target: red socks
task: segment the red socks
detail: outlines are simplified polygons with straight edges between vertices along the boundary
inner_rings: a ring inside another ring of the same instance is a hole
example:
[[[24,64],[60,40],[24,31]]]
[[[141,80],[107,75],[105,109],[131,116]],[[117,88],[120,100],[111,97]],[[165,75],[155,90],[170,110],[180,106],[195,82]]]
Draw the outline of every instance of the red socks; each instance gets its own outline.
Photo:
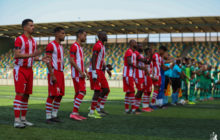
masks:
[[[154,104],[155,104],[157,95],[158,95],[159,91],[154,91],[151,103]]]
[[[76,97],[74,101],[74,104],[73,113],[78,113],[79,108],[82,101],[85,95],[83,94],[85,93],[80,92],[79,93]]]
[[[26,115],[28,108],[28,98],[22,98],[21,111],[21,117],[26,117]]]
[[[22,96],[18,95],[15,96],[14,105],[14,114],[15,118],[19,118],[20,116],[20,114],[21,110],[20,112],[21,108],[22,100]]]

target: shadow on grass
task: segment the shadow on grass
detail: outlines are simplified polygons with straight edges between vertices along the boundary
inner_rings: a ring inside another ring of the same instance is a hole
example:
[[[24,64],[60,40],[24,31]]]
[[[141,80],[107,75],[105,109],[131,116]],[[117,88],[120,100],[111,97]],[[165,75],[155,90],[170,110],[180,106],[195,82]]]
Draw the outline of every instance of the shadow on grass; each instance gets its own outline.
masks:
[[[149,136],[154,136],[172,138],[187,138],[208,139],[211,132],[218,132],[220,129],[220,120],[216,119],[209,119],[207,115],[207,119],[185,118],[180,118],[176,117],[170,118],[163,115],[169,113],[171,113],[179,108],[174,107],[171,109],[167,108],[166,113],[164,113],[164,110],[158,110],[150,114],[148,113],[142,113],[142,115],[127,115],[123,113],[123,101],[115,101],[109,102],[106,106],[106,110],[110,112],[111,114],[99,120],[95,119],[90,119],[80,122],[69,119],[69,115],[72,109],[73,104],[70,102],[66,102],[62,103],[61,108],[59,112],[59,117],[62,119],[63,123],[57,123],[49,125],[45,123],[45,104],[31,104],[29,107],[30,109],[28,113],[28,120],[29,120],[37,125],[33,126],[36,128],[40,128],[57,129],[78,131],[99,133],[114,134],[138,135]],[[13,121],[13,110],[11,106],[0,107],[0,124],[11,125],[12,127]],[[80,111],[81,115],[86,116],[88,112],[89,102],[83,102]],[[202,113],[196,111],[197,107],[194,107],[196,113]],[[220,116],[219,111],[216,115]]]

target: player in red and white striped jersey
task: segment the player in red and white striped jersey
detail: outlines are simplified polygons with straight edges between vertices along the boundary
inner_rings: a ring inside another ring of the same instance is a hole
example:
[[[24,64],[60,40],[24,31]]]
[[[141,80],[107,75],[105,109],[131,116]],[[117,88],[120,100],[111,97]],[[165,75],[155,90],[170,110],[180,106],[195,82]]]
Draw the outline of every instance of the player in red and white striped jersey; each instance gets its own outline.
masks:
[[[137,91],[136,95],[135,96],[136,104],[135,102],[136,108],[136,112],[141,112],[141,109],[140,111],[139,107],[141,103],[141,98],[144,91],[144,79],[145,71],[141,69],[135,68],[134,71],[134,80],[136,85]],[[142,54],[143,50],[143,48],[142,44],[139,43],[137,46],[137,48],[135,52],[134,53],[136,54],[136,58],[137,64],[139,67],[145,67],[145,60],[146,60]]]
[[[24,32],[21,36],[17,37],[15,41],[15,49],[14,54],[15,62],[14,69],[13,73],[14,77],[15,90],[16,94],[14,102],[14,112],[15,118],[14,127],[17,128],[23,128],[26,126],[30,126],[34,125],[26,120],[26,115],[28,107],[28,105],[29,95],[32,94],[33,82],[33,71],[32,69],[33,61],[39,61],[43,60],[44,62],[49,61],[45,56],[43,59],[38,57],[41,53],[42,52],[41,50],[37,50],[37,44],[35,40],[31,36],[34,31],[34,25],[33,20],[29,19],[25,19],[22,23],[22,27]]]
[[[146,62],[147,70],[145,71],[144,80],[144,92],[142,106],[142,111],[145,112],[150,112],[153,110],[149,107],[150,101],[150,97],[152,90],[152,82],[153,68],[153,64],[152,59],[153,53],[151,48],[146,48],[145,50],[146,58]]]
[[[78,111],[81,103],[83,99],[86,94],[86,80],[85,82],[86,75],[89,79],[89,76],[84,65],[84,59],[83,48],[81,47],[81,43],[84,43],[86,40],[86,33],[83,29],[79,29],[76,33],[77,40],[73,44],[70,49],[70,55],[71,73],[75,90],[74,105],[72,113],[70,114],[70,118],[73,119],[74,119],[79,121],[87,119],[84,117],[79,115]]]
[[[154,87],[154,91],[151,103],[153,107],[155,104],[157,95],[158,95],[161,83],[161,75],[160,71],[161,67],[164,67],[163,60],[162,62],[162,57],[167,50],[168,49],[164,46],[160,46],[159,51],[160,52],[155,52],[152,57],[153,65],[153,74],[152,78]]]
[[[106,78],[105,75],[104,71],[102,71],[103,67],[105,68],[105,60],[104,62],[105,54],[105,48],[104,44],[107,40],[107,36],[106,32],[102,31],[98,32],[98,39],[99,39],[96,43],[93,48],[93,53],[90,66],[90,79],[91,89],[94,90],[94,94],[93,99],[91,105],[90,112],[88,115],[89,117],[96,118],[101,118],[100,114],[96,112],[97,102],[98,98],[100,97],[102,98],[110,92],[109,86]]]
[[[65,35],[65,33],[64,28],[60,27],[56,27],[54,30],[55,38],[55,40],[49,43],[46,48],[46,55],[52,59],[51,63],[49,63],[47,64],[48,72],[48,97],[46,103],[46,123],[59,122],[61,122],[60,121],[57,116],[60,105],[61,100],[65,93],[65,89],[64,72],[63,74],[64,66],[64,52],[61,42],[64,41]]]
[[[123,79],[123,91],[126,92],[125,97],[125,112],[129,114],[129,113],[136,114],[135,97],[134,80],[134,70],[135,68],[139,69],[143,68],[137,64],[136,54],[134,52],[137,46],[137,42],[134,40],[130,40],[129,43],[129,49],[125,52],[124,59]],[[131,103],[131,111],[129,110],[129,106]]]

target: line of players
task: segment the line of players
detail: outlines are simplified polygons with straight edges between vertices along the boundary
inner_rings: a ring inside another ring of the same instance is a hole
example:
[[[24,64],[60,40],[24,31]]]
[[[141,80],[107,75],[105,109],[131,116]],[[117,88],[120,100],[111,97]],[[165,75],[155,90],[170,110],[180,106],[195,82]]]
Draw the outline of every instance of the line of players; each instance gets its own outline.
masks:
[[[61,44],[65,37],[65,33],[64,28],[60,27],[56,27],[54,30],[55,40],[49,43],[46,48],[46,57],[38,57],[42,54],[42,50],[37,49],[37,42],[30,36],[34,31],[34,25],[33,20],[29,19],[25,19],[22,23],[22,27],[25,33],[15,39],[15,51],[14,55],[15,60],[14,73],[14,78],[15,88],[16,94],[14,102],[14,113],[15,117],[14,126],[16,128],[23,128],[27,126],[33,126],[34,124],[26,120],[26,116],[28,105],[29,95],[32,94],[33,82],[33,71],[32,69],[33,61],[42,61],[46,63],[48,70],[48,96],[46,102],[46,123],[60,122],[60,119],[56,116],[58,116],[58,112],[62,98],[65,94],[65,83],[63,69],[64,71],[64,50]],[[105,76],[105,71],[111,76],[112,67],[110,64],[106,65],[104,60],[105,54],[105,48],[104,44],[107,40],[107,36],[106,32],[102,31],[98,32],[98,40],[94,46],[91,61],[88,73],[84,65],[84,57],[83,50],[81,44],[86,41],[86,31],[81,29],[76,32],[76,42],[74,42],[70,49],[70,55],[71,73],[75,91],[73,110],[69,118],[80,121],[88,118],[79,115],[78,111],[81,103],[83,99],[86,94],[86,76],[90,81],[90,85],[92,90],[94,90],[94,94],[89,112],[88,117],[98,119],[102,118],[102,116],[109,114],[104,111],[104,105],[107,99],[108,95],[110,91],[109,86],[107,80]]]
[[[14,79],[16,95],[14,102],[14,113],[15,117],[14,126],[16,128],[23,128],[27,126],[33,126],[34,124],[26,120],[26,115],[28,108],[28,103],[29,97],[32,93],[33,83],[33,71],[32,69],[33,61],[41,61],[45,62],[48,68],[48,96],[46,102],[46,122],[49,123],[60,122],[58,116],[58,112],[62,98],[65,94],[65,83],[63,69],[64,71],[64,51],[61,42],[64,41],[65,35],[65,30],[61,27],[56,27],[54,30],[55,40],[49,43],[46,48],[46,57],[39,57],[43,52],[37,48],[37,42],[30,36],[34,31],[34,24],[32,19],[25,19],[22,23],[22,27],[25,33],[16,38],[14,55],[15,59],[14,72]],[[153,84],[154,90],[151,102],[152,107],[156,104],[156,97],[161,105],[163,101],[163,94],[161,94],[161,82],[163,86],[163,75],[161,72],[162,69],[167,71],[172,69],[173,73],[171,78],[173,90],[174,92],[172,96],[174,103],[178,102],[176,99],[178,88],[179,90],[181,84],[180,75],[186,78],[188,77],[180,70],[180,61],[178,58],[174,64],[174,60],[165,60],[167,56],[167,47],[161,46],[158,53],[149,48],[144,50],[147,57],[145,57],[140,53],[143,51],[143,47],[134,40],[129,41],[129,49],[126,51],[124,59],[123,80],[123,88],[126,93],[125,96],[125,109],[126,113],[130,113],[137,114],[141,103],[141,98],[143,93],[143,106],[142,110],[146,112],[151,112],[153,108],[150,108],[150,95],[152,91],[152,86]],[[86,31],[81,29],[76,32],[77,39],[70,48],[70,55],[71,73],[75,90],[74,104],[72,113],[70,114],[70,118],[76,120],[81,121],[88,118],[79,115],[79,109],[83,99],[86,94],[86,87],[85,83],[86,77],[90,80],[90,85],[94,93],[88,117],[99,119],[108,114],[104,109],[104,105],[110,91],[108,83],[105,76],[105,71],[111,76],[112,67],[110,64],[106,65],[104,60],[105,56],[105,48],[104,44],[107,40],[107,34],[103,31],[98,32],[98,40],[94,46],[88,73],[84,65],[84,61],[83,50],[81,44],[86,41]],[[134,81],[138,90],[137,94],[135,96]],[[165,65],[165,62],[172,62],[172,65]],[[131,103],[131,110],[128,108]]]
[[[217,65],[212,72],[212,66],[198,62],[197,66],[194,60],[186,57],[182,58],[172,58],[167,52],[167,48],[161,45],[158,52],[150,47],[143,49],[142,45],[137,43],[134,39],[129,42],[129,49],[125,52],[124,61],[123,78],[124,92],[126,92],[125,97],[125,112],[128,114],[138,114],[141,112],[151,112],[159,107],[159,108],[163,108],[169,105],[168,98],[167,91],[171,92],[168,88],[168,85],[172,86],[172,99],[171,105],[175,105],[180,104],[182,105],[186,103],[191,104],[195,104],[196,100],[202,101],[211,100],[215,99],[212,97],[220,97],[220,83],[218,75],[220,72]],[[151,103],[150,98],[152,91],[154,88]],[[139,109],[141,102],[142,99],[142,110]],[[136,95],[135,93],[134,83],[137,89]],[[145,53],[146,58],[142,55],[143,50]],[[200,95],[199,99],[196,98]],[[181,96],[180,91],[182,94]]]

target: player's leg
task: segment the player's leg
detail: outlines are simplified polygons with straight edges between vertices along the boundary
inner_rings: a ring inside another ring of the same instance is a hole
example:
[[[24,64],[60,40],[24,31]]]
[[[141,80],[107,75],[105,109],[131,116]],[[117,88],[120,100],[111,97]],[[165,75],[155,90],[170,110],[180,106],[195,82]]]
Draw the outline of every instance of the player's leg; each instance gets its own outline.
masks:
[[[96,114],[96,108],[98,100],[98,99],[100,95],[101,90],[99,89],[100,90],[97,89],[95,90],[94,91],[94,95],[93,96],[91,105],[89,115],[88,113],[88,117],[94,118],[98,119],[102,117],[98,114]]]
[[[171,95],[172,99],[171,104],[175,106],[177,103],[178,87],[176,78],[172,78],[172,89],[173,93],[172,91],[172,97]]]
[[[214,100],[213,96],[214,92],[213,94],[214,91],[214,87],[213,89],[214,83],[212,85],[212,82],[210,78],[209,89],[209,98],[210,100]]]
[[[146,110],[150,108],[149,105],[150,100],[150,96],[151,92],[149,92],[149,89],[151,89],[150,86],[150,84],[148,80],[149,80],[148,76],[145,76],[144,79],[144,91],[142,101],[143,99],[142,104],[142,111],[145,112],[151,112],[151,108],[150,110]]]
[[[181,84],[182,96],[180,98],[180,103],[185,103],[185,99],[187,98],[187,85],[185,80],[181,80]]]
[[[135,102],[135,94],[134,85],[134,81],[132,77],[123,77],[123,89],[125,93],[126,91],[125,100],[125,112],[128,113],[136,114],[135,109],[136,111]],[[131,113],[129,109],[129,108],[129,104],[131,104]]]
[[[194,99],[195,97],[194,101],[196,102],[198,97],[198,93],[200,89],[200,86],[198,81],[195,86]]]
[[[103,115],[103,116],[108,114],[104,109],[104,105],[106,101],[108,95],[110,91],[111,90],[107,87],[108,88],[102,88],[100,92],[100,94],[97,105],[96,110],[97,110],[99,114]]]
[[[189,100],[189,104],[195,104],[194,100],[195,88],[193,85],[190,85],[190,89]]]
[[[20,117],[21,111],[21,106],[23,102],[22,99],[24,95],[25,91],[25,87],[26,83],[25,78],[23,72],[20,71],[23,71],[19,68],[21,67],[15,67],[14,72],[13,70],[14,79],[15,91],[16,93],[15,98],[13,103],[14,115],[14,127],[17,128],[24,128],[25,126],[21,121]]]
[[[160,88],[161,84],[161,77],[159,77],[159,80],[155,81],[153,81],[154,89],[154,90],[151,102],[152,107],[154,108],[156,104],[156,99],[159,93]],[[155,107],[155,109],[156,109],[156,108]]]
[[[143,97],[142,110],[144,112],[151,112],[153,111],[152,107],[151,109],[149,105],[150,103],[150,97],[152,90],[152,81],[150,77],[148,75],[145,79],[145,88]]]
[[[57,96],[56,95],[53,102],[52,117],[53,121],[57,122],[61,122],[58,118],[58,112],[60,107],[61,101],[63,96],[61,95]]]
[[[110,90],[108,82],[103,71],[100,71],[100,79],[101,89],[100,96],[98,100],[98,104],[96,110],[97,110],[99,114],[103,115],[103,116],[108,114],[104,109],[104,105],[106,101],[107,97],[107,96],[110,92]]]
[[[79,109],[83,99],[86,94],[86,92],[85,79],[83,78],[79,78],[78,82],[77,80],[74,80],[74,84],[75,90],[77,94],[75,96],[74,101],[74,105],[72,113],[70,114],[70,118],[77,120],[81,120],[88,119],[84,117],[79,115],[78,111]]]
[[[164,90],[165,86],[165,76],[162,75],[161,78],[161,84],[158,96],[157,97],[157,105],[161,108],[165,107],[163,105],[163,99],[165,95],[163,94],[165,94]]]
[[[54,122],[52,120],[52,115],[53,103],[55,96],[52,96],[48,95],[46,102],[46,123],[50,124],[50,123]],[[50,92],[53,92],[51,90],[50,88]]]
[[[130,108],[129,110],[130,101],[129,96],[129,92],[126,92],[125,97],[124,103],[125,105],[125,113],[130,114]]]
[[[63,97],[65,94],[65,86],[64,73],[62,72],[57,72],[55,73],[54,73],[56,77],[57,81],[57,86],[56,91],[57,89],[57,94],[54,99],[52,113],[52,118],[54,122],[61,122],[59,118],[58,117],[58,112],[60,107],[61,101]]]
[[[136,112],[141,112],[140,108],[139,108],[141,103],[141,99],[144,91],[144,78],[139,78],[138,81],[138,83],[136,83],[137,90],[138,90],[135,96],[135,100]]]
[[[56,95],[57,97],[57,83],[53,83],[51,80],[50,74],[48,74],[48,96],[46,100],[46,123],[47,123],[49,124],[54,122],[52,118],[53,103],[55,98]]]
[[[25,94],[23,95],[21,109],[21,121],[27,126],[33,126],[34,124],[28,121],[27,122],[26,116],[28,108],[28,104],[29,96],[30,95],[32,94],[33,84],[33,71],[32,69],[28,69],[26,70],[26,74],[25,78],[27,82],[25,88]]]

